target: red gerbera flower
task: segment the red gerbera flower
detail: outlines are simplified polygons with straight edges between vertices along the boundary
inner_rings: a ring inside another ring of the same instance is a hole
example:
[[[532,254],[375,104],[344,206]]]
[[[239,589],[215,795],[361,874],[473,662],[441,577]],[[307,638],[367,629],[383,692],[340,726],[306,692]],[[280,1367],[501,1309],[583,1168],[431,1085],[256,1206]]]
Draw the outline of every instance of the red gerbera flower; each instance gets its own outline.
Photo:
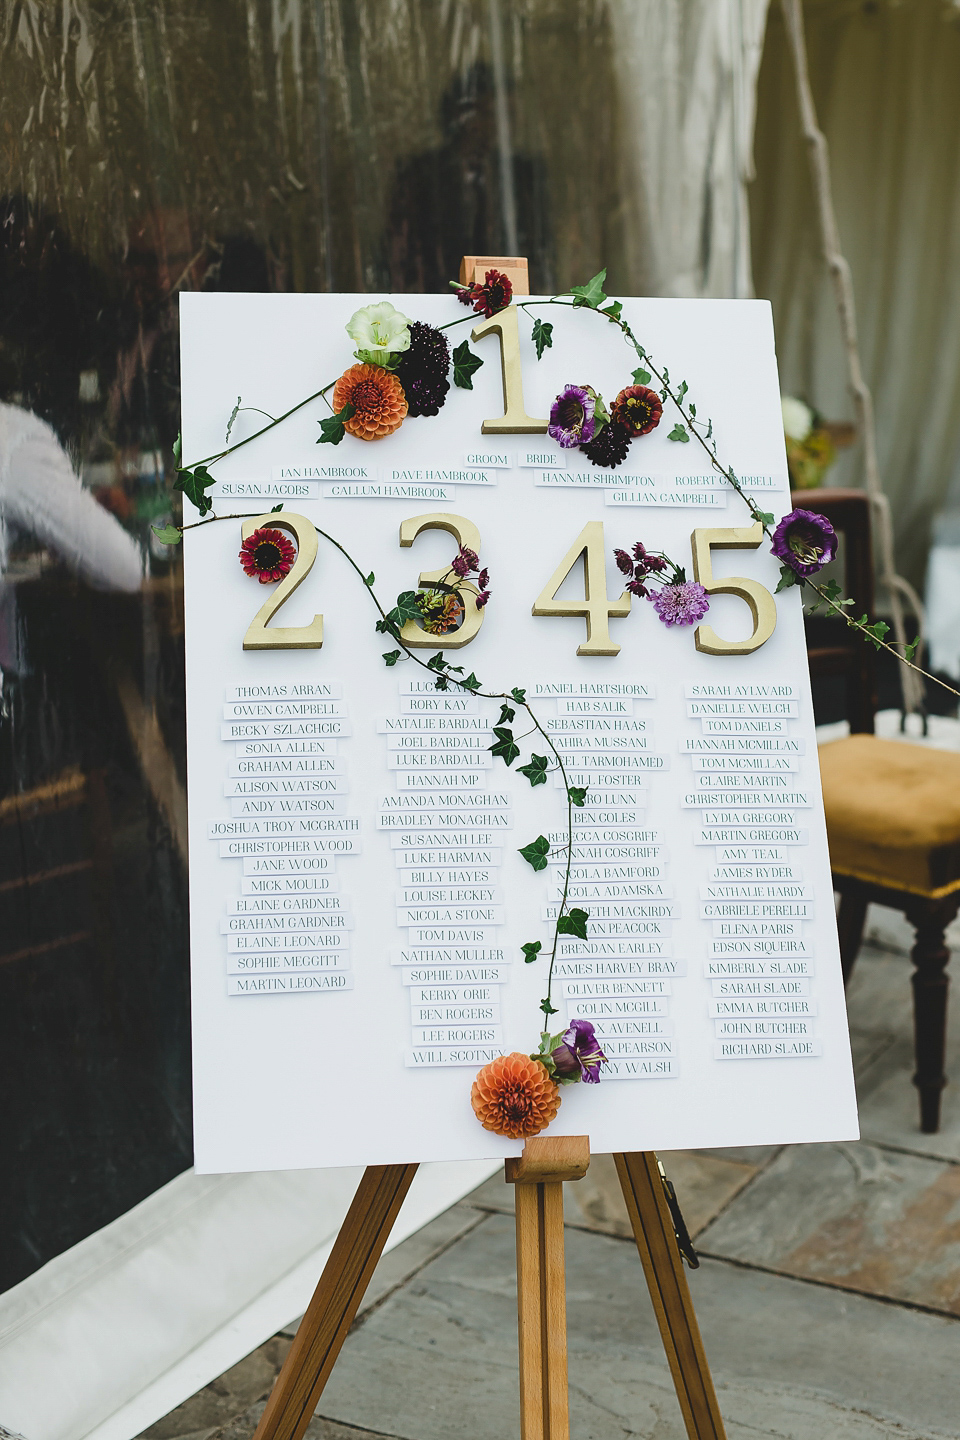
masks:
[[[256,529],[243,543],[238,557],[247,576],[258,578],[261,585],[280,580],[289,573],[296,557],[296,547],[279,529],[269,528]]]

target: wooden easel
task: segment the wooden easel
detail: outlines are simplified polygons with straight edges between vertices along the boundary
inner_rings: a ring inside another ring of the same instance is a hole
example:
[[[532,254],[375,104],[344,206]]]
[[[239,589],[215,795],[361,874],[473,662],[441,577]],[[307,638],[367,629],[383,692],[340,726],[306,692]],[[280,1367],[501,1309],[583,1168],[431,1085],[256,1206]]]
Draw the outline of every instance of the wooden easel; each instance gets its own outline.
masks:
[[[569,1440],[562,1183],[582,1179],[589,1165],[588,1137],[546,1137],[527,1140],[522,1157],[505,1161],[505,1180],[516,1185],[517,1279],[522,1440]],[[367,1167],[256,1431],[254,1440],[300,1440],[309,1424],[418,1167],[412,1164]],[[617,1170],[689,1440],[725,1440],[725,1432],[698,1327],[656,1155],[648,1152],[615,1155]]]
[[[515,1185],[521,1421],[521,1440],[569,1440],[563,1205],[562,1183],[583,1179],[589,1164],[589,1137],[538,1137],[526,1141],[522,1156],[505,1161],[505,1180]],[[410,1164],[367,1167],[256,1431],[253,1440],[300,1440],[309,1424],[418,1167]],[[617,1171],[689,1440],[727,1440],[686,1280],[665,1181],[654,1152],[615,1155]],[[483,279],[488,267],[509,275],[515,294],[529,294],[527,262],[523,257],[464,256],[460,270],[461,284]]]

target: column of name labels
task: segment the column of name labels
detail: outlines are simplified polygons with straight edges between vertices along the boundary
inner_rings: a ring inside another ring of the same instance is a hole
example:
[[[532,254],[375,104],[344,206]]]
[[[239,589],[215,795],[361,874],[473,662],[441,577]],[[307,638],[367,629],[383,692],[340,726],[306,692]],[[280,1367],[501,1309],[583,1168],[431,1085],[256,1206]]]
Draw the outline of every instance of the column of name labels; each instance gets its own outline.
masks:
[[[409,996],[411,1033],[404,1063],[411,1068],[483,1065],[502,1052],[501,989],[509,956],[502,943],[503,897],[498,882],[504,839],[513,826],[509,796],[501,786],[491,791],[491,727],[474,696],[459,690],[438,691],[434,681],[426,677],[399,680],[398,711],[377,721],[396,786],[382,797],[377,825],[389,833],[397,870],[396,909],[397,926],[406,933],[406,942],[394,947],[391,956]]]
[[[653,720],[646,712],[655,694],[654,685],[637,681],[593,682],[542,682],[533,686],[530,697],[547,716],[543,724],[562,759],[570,789],[587,791],[582,805],[573,805],[573,843],[568,883],[565,829],[557,825],[549,831],[548,895],[541,914],[548,928],[543,946],[549,958],[553,927],[567,882],[567,906],[588,912],[587,940],[565,935],[559,938],[554,974],[565,1002],[567,1023],[577,1018],[592,1021],[609,1062],[603,1078],[642,1079],[677,1075],[678,1067],[669,1008],[673,977],[685,974],[685,963],[673,957],[672,922],[676,912],[662,833],[647,811],[652,782],[669,764],[668,758],[654,747]],[[554,784],[562,793],[565,777],[555,768]],[[563,1028],[558,1020],[547,1017],[550,1029]]]
[[[813,901],[800,860],[809,837],[805,822],[812,800],[803,780],[806,741],[792,733],[798,716],[799,688],[789,681],[763,684],[686,684],[685,693],[687,717],[698,722],[701,733],[680,742],[691,761],[692,773],[682,802],[694,821],[694,844],[715,849],[716,862],[700,893],[700,916],[712,926],[704,972],[711,985],[711,1013],[715,1026],[714,1056],[718,1059],[808,1058],[823,1053],[815,1032],[816,1000],[811,993],[814,964],[803,922],[813,918]]]
[[[354,923],[337,874],[337,858],[360,851],[360,820],[347,813],[348,781],[339,743],[351,733],[341,682],[279,682],[228,687],[220,734],[233,748],[223,789],[230,806],[230,819],[208,821],[207,837],[218,841],[220,858],[241,861],[240,891],[229,900],[220,927],[226,938],[228,995],[329,993],[353,988],[348,935]]]

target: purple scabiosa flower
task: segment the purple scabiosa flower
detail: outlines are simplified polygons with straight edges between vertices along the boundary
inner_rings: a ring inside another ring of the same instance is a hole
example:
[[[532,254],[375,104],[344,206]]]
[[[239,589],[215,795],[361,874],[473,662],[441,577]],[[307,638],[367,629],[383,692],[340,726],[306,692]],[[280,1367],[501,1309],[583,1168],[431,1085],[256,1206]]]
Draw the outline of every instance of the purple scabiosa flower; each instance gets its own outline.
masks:
[[[838,539],[832,525],[824,516],[797,508],[784,517],[775,529],[772,539],[772,553],[801,578],[816,574],[835,557]]]
[[[690,625],[699,622],[709,609],[709,598],[703,586],[696,582],[682,580],[664,586],[650,597],[661,621],[668,626]]]
[[[573,448],[592,439],[596,429],[595,413],[596,397],[590,388],[569,383],[557,398],[551,408],[548,433],[563,448]]]
[[[574,1020],[560,1038],[558,1043],[550,1052],[556,1078],[561,1082],[582,1080],[587,1083],[599,1083],[599,1069],[608,1061],[597,1040],[593,1024],[585,1020]]]

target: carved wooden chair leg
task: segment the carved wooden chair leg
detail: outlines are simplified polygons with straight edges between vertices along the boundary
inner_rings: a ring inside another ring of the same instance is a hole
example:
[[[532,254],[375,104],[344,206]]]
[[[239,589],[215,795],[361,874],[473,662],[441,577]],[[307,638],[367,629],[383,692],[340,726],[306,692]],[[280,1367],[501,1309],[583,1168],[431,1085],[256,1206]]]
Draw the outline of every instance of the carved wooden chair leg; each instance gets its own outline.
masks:
[[[867,893],[858,886],[845,886],[842,891],[837,919],[841,962],[844,986],[848,983],[861,946],[868,904]]]
[[[942,1088],[947,1084],[944,1069],[945,1040],[949,976],[944,972],[951,956],[944,940],[945,930],[957,913],[960,897],[953,895],[941,900],[920,900],[906,907],[907,917],[916,929],[916,942],[910,954],[913,966],[915,1056],[916,1070],[912,1080],[919,1090],[921,1127],[922,1133],[936,1133],[939,1128]]]

